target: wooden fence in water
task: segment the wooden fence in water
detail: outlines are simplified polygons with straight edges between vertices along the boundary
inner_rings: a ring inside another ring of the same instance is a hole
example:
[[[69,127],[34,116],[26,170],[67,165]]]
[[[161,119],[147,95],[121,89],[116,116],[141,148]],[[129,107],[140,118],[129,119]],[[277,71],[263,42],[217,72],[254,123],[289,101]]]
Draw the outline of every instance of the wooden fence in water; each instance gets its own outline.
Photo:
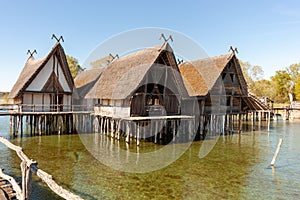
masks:
[[[23,151],[22,148],[13,144],[6,139],[2,137],[0,137],[0,142],[1,142],[9,148],[15,151],[19,157],[22,161],[20,167],[21,165],[22,179],[22,187],[19,186],[15,180],[11,177],[3,173],[3,169],[0,170],[0,176],[10,182],[13,188],[16,193],[16,198],[19,200],[23,200],[28,199],[30,198],[31,190],[31,181],[32,173],[33,173],[39,177],[42,181],[46,183],[49,188],[58,195],[63,198],[70,200],[82,200],[82,198],[72,193],[58,185],[53,179],[51,175],[42,170],[37,167],[37,162],[30,159],[27,156]]]

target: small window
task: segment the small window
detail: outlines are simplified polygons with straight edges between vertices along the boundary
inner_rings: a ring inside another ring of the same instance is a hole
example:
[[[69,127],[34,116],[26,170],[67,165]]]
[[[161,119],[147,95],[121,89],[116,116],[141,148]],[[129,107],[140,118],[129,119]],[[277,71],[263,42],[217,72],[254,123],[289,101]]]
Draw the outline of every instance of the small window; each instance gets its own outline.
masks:
[[[154,100],[154,105],[159,105],[159,100],[160,99],[156,98]]]
[[[230,74],[230,75],[232,82],[235,82],[235,74]]]
[[[222,80],[224,80],[226,76],[226,73],[223,73],[222,76]]]
[[[231,97],[227,97],[226,100],[226,106],[231,106]]]

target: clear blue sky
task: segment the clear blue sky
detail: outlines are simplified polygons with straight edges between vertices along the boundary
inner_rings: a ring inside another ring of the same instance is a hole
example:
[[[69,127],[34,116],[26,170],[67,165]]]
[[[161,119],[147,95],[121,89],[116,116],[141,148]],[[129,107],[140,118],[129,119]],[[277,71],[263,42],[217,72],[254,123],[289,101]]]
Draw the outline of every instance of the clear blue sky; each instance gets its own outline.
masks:
[[[273,76],[276,70],[286,67],[293,63],[300,63],[300,1],[281,1],[271,0],[261,1],[257,0],[247,1],[235,0],[180,1],[158,0],[94,1],[61,1],[57,0],[47,1],[0,1],[0,45],[0,91],[10,91],[28,57],[26,49],[37,49],[38,53],[35,57],[40,58],[45,56],[50,50],[54,43],[50,38],[52,34],[63,35],[65,42],[63,43],[66,53],[75,57],[82,63],[93,49],[100,43],[111,36],[130,29],[148,27],[157,27],[168,28],[182,33],[194,39],[205,49],[209,56],[213,56],[227,53],[230,45],[238,47],[239,51],[238,57],[243,61],[248,61],[253,65],[262,65],[266,78]]]

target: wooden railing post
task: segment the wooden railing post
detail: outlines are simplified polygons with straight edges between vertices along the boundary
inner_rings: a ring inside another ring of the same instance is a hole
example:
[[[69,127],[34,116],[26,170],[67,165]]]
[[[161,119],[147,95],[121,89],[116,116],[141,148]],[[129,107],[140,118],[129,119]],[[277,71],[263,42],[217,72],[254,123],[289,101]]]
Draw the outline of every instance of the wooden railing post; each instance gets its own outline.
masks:
[[[11,183],[13,189],[16,193],[16,196],[18,200],[24,200],[24,195],[23,197],[22,191],[20,187],[13,177],[10,176],[3,173],[4,169],[0,168],[0,176]]]
[[[1,142],[9,148],[15,151],[19,157],[22,161],[21,165],[22,177],[22,191],[19,186],[13,178],[4,174],[3,175],[3,170],[1,168],[0,173],[1,177],[9,181],[12,185],[17,194],[17,199],[25,200],[30,198],[31,190],[31,179],[32,173],[36,174],[43,181],[47,184],[50,189],[58,195],[66,199],[71,200],[82,200],[82,198],[64,189],[55,182],[52,178],[52,176],[37,167],[37,163],[34,161],[30,160],[27,156],[22,150],[22,148],[13,144],[6,139],[2,137],[0,137],[0,142]]]

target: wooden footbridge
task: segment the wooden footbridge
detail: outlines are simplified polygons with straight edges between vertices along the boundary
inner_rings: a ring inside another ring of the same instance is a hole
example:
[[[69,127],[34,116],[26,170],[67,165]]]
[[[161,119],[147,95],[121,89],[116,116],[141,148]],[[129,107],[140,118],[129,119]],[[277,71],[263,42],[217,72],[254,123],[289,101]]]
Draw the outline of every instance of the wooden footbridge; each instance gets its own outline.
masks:
[[[0,197],[3,196],[0,200],[11,199],[15,198],[21,200],[30,199],[32,187],[31,189],[31,180],[32,174],[36,175],[54,192],[61,197],[65,199],[72,200],[82,200],[82,198],[72,193],[58,185],[53,179],[51,175],[37,167],[37,162],[30,159],[27,156],[22,150],[22,148],[13,144],[6,139],[0,136],[0,142],[7,146],[9,148],[15,151],[19,157],[22,161],[20,165],[22,174],[22,179],[21,186],[16,182],[14,178],[4,173],[2,168],[0,171],[1,182]]]
[[[34,105],[36,104],[28,105],[23,104],[21,105],[0,105],[0,116],[10,116],[10,125],[12,129],[13,136],[18,136],[19,132],[22,137],[24,128],[26,128],[27,132],[31,135],[49,135],[54,133],[61,134],[68,134],[76,132],[75,125],[83,126],[84,120],[89,117],[93,113],[93,109],[86,106],[76,106],[54,105],[49,107],[49,105]]]
[[[6,176],[6,179],[0,176],[0,199],[3,200],[9,199],[10,200],[16,199],[16,193],[13,188],[12,184],[8,181],[6,180],[10,178]],[[0,173],[4,174],[3,173],[3,169],[0,168]]]

